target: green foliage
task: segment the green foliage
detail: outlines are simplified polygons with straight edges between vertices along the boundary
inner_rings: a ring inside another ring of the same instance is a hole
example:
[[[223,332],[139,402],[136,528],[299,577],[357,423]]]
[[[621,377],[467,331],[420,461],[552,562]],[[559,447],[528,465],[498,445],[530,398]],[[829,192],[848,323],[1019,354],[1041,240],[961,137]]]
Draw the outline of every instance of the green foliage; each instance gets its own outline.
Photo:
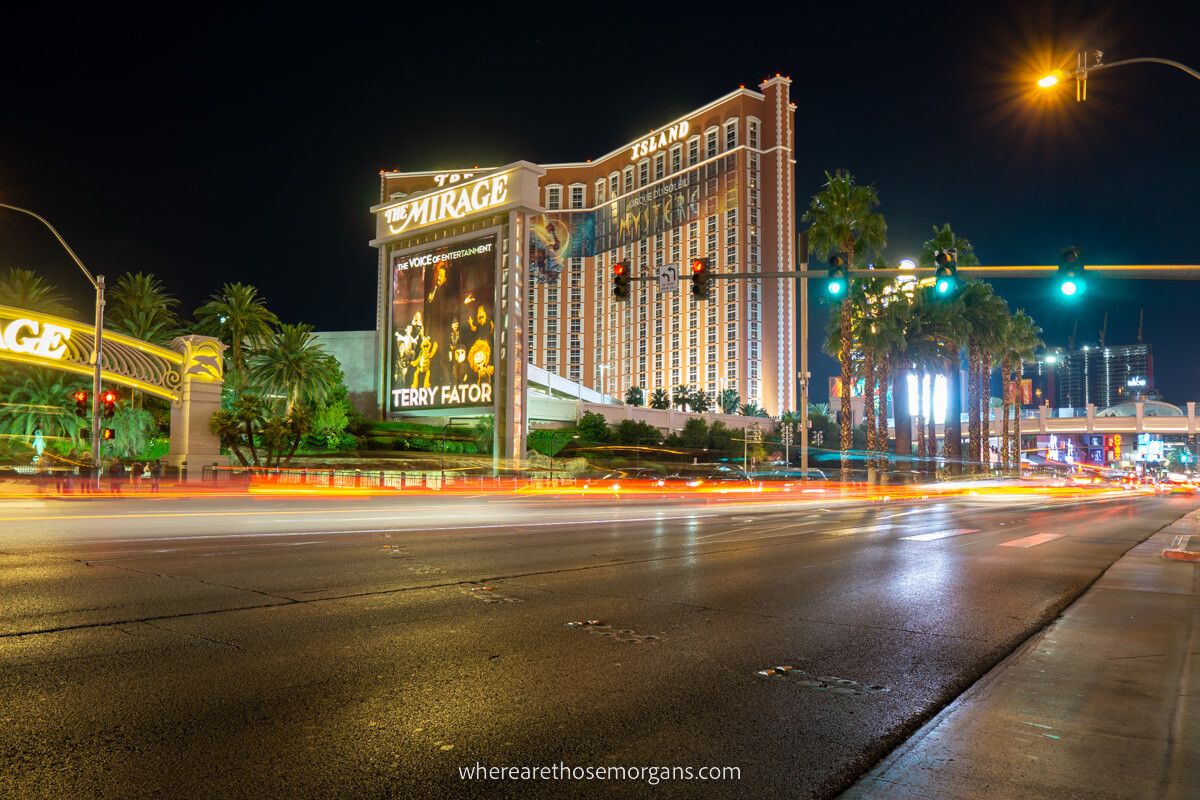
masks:
[[[10,268],[0,274],[0,296],[2,304],[69,318],[73,316],[74,312],[68,299],[58,289],[31,270],[16,268]]]
[[[662,435],[657,428],[643,421],[623,420],[613,430],[611,438],[615,443],[634,446],[644,446],[655,445],[662,440]]]
[[[691,449],[699,449],[708,447],[709,439],[709,427],[703,419],[695,418],[691,418],[687,420],[681,433],[680,438],[684,446]]]
[[[669,394],[663,388],[657,388],[652,392],[649,404],[650,408],[658,410],[666,410],[670,408],[671,404],[671,399]]]
[[[111,453],[125,459],[144,458],[149,449],[157,430],[153,416],[149,411],[143,408],[136,408],[123,403],[115,410],[114,417],[104,423],[115,432],[113,440],[106,445],[102,444],[102,448],[109,449]]]
[[[568,444],[574,441],[575,433],[572,429],[541,429],[530,431],[528,437],[528,449],[547,456],[558,456]]]
[[[289,412],[302,402],[320,405],[344,390],[344,377],[336,358],[327,352],[313,334],[313,326],[305,324],[281,324],[278,330],[266,336],[250,354],[247,361],[250,381],[265,396],[282,396],[286,398],[285,411]]]
[[[138,272],[123,274],[106,294],[105,325],[118,332],[160,345],[167,345],[178,332],[180,321],[176,311],[179,301],[167,292],[163,283],[155,275]]]
[[[589,443],[605,443],[608,439],[609,430],[605,417],[600,414],[592,412],[585,412],[579,420],[576,427],[580,438]]]
[[[12,386],[3,396],[4,402],[0,407],[0,433],[19,438],[32,437],[33,431],[39,427],[48,442],[55,440],[69,442],[72,448],[82,447],[90,441],[90,417],[82,418],[75,416],[75,406],[72,397],[73,392],[86,387],[82,379],[56,370],[30,367],[5,369],[6,383]]]
[[[697,389],[690,394],[688,403],[692,411],[699,413],[708,412],[712,407],[712,401],[709,394],[702,390]]]
[[[215,413],[210,421],[210,427],[244,466],[277,466],[288,463],[295,454],[303,438],[312,428],[311,414],[305,406],[298,405],[283,414],[252,392],[243,390],[233,401],[230,409],[223,408]]]
[[[626,391],[624,400],[625,404],[636,407],[640,407],[645,405],[645,394],[641,387],[633,386]]]
[[[741,405],[739,410],[742,415],[754,417],[761,417],[765,418],[769,416],[764,409],[753,403],[746,403]]]
[[[691,402],[693,393],[690,387],[685,384],[680,384],[673,390],[671,399],[673,404],[677,406],[683,411],[687,411]]]
[[[718,405],[722,412],[726,414],[733,414],[737,413],[740,403],[740,396],[737,390],[732,388],[727,388],[718,394]]]
[[[741,443],[735,440],[734,432],[727,427],[722,421],[716,421],[708,428],[708,447],[712,452],[728,456],[738,454],[741,448]]]
[[[489,415],[479,419],[472,431],[473,442],[478,453],[489,454],[492,452],[494,443],[494,417]]]
[[[239,283],[227,283],[203,305],[196,309],[197,328],[199,332],[216,337],[229,346],[233,369],[241,371],[245,366],[244,350],[248,347],[262,343],[271,335],[273,326],[279,323],[277,316],[267,308],[255,287]]]
[[[970,241],[953,233],[949,223],[945,223],[941,228],[935,225],[932,229],[933,233],[932,238],[923,243],[918,258],[918,265],[922,267],[934,267],[933,257],[936,251],[947,249],[957,249],[957,266],[977,266],[979,263]]]

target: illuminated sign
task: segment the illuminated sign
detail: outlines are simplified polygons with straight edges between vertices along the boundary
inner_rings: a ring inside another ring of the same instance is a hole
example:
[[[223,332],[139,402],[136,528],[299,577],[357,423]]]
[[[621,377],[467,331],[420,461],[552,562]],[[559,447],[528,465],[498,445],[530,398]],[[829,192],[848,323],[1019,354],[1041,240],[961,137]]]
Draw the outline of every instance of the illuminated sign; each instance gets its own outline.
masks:
[[[67,350],[65,342],[70,338],[71,329],[49,323],[42,324],[35,320],[20,318],[7,323],[0,332],[0,349],[16,353],[22,353],[48,359],[58,360],[63,358]]]
[[[475,174],[471,172],[466,173],[444,173],[433,176],[433,180],[438,187],[449,186],[471,179]]]
[[[689,123],[685,120],[664,129],[656,132],[631,146],[631,160],[636,160],[667,146],[672,143],[682,140],[687,134],[689,130]]]
[[[497,242],[494,235],[414,252],[394,254],[391,259],[392,287],[389,346],[390,378],[388,392],[392,412],[421,409],[493,405],[493,392],[495,323],[494,318]]]
[[[1148,384],[1144,377],[1132,377],[1127,380],[1126,387],[1144,387]]]
[[[511,172],[483,177],[460,185],[405,200],[382,211],[389,233],[395,235],[411,230],[460,218],[485,211],[509,202]]]

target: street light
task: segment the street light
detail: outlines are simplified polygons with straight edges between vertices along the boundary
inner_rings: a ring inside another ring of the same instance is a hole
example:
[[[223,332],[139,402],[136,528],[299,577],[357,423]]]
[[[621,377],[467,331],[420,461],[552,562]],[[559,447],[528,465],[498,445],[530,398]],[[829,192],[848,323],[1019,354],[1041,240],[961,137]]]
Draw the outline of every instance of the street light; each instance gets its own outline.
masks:
[[[1076,82],[1076,101],[1087,101],[1087,80],[1090,73],[1109,68],[1139,63],[1154,63],[1173,67],[1200,81],[1200,72],[1179,62],[1168,59],[1152,57],[1138,57],[1102,64],[1103,52],[1098,50],[1077,52],[1076,68],[1068,73],[1057,71],[1045,74],[1035,82],[1038,88],[1049,89],[1057,85],[1061,77],[1067,74],[1072,75]]]
[[[94,362],[92,396],[92,446],[93,464],[96,469],[96,480],[98,486],[101,466],[100,451],[101,431],[100,416],[104,298],[105,279],[103,275],[93,275],[86,267],[54,226],[42,216],[30,210],[5,203],[0,203],[0,207],[30,216],[44,225],[53,235],[96,290],[93,360]]]

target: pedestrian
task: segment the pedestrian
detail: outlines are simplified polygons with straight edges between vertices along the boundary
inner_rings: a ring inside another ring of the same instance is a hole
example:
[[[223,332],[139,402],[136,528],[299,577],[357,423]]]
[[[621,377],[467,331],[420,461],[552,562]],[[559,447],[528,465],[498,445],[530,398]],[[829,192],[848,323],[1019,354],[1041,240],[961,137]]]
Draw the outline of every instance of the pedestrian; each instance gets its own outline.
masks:
[[[130,468],[130,475],[132,491],[136,493],[140,492],[142,483],[143,471],[143,463],[134,460]]]
[[[110,493],[115,494],[120,494],[123,472],[123,466],[120,461],[119,457],[112,460],[108,469],[108,473]]]
[[[163,465],[161,459],[157,459],[148,467],[151,480],[151,489],[152,493],[158,493],[160,489],[160,483],[163,472]]]

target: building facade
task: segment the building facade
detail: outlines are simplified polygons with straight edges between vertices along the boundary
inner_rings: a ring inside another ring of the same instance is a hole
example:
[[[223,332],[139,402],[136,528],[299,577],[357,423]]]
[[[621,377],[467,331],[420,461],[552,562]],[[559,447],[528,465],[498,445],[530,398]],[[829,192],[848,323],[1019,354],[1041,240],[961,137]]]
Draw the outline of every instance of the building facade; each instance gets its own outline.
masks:
[[[686,276],[691,258],[706,257],[714,274],[787,272],[795,269],[794,109],[789,97],[790,79],[778,76],[764,81],[757,90],[738,89],[600,157],[573,163],[530,165],[524,174],[537,177],[536,194],[508,201],[520,213],[504,220],[506,243],[501,256],[512,271],[496,282],[513,296],[495,297],[498,314],[508,308],[504,341],[494,341],[508,359],[522,361],[620,399],[631,386],[641,388],[646,396],[682,385],[708,393],[713,400],[725,389],[735,389],[742,403],[754,403],[775,414],[796,408],[795,280],[783,278],[716,279],[709,300],[695,300],[685,279],[675,291],[660,291],[656,275],[671,268]],[[495,213],[496,204],[463,200],[463,214],[456,214],[453,199],[429,209],[412,210],[426,197],[447,195],[453,187],[473,186],[512,166],[432,172],[381,172],[381,204],[373,209],[381,221],[374,245],[380,248],[379,324],[383,370],[380,401],[383,413],[403,413],[390,394],[399,374],[389,350],[397,344],[396,315],[397,255],[435,243],[447,232],[469,233],[496,227],[498,220],[477,226],[472,220]],[[612,297],[612,268],[625,262],[635,278],[631,299],[622,302]],[[395,224],[399,213],[411,215],[427,232],[405,237],[412,228]],[[521,380],[509,364],[512,380]]]
[[[1031,371],[1037,386],[1036,405],[1050,399],[1057,408],[1082,408],[1090,404],[1102,409],[1128,400],[1158,397],[1154,387],[1152,350],[1149,344],[1096,347],[1086,346],[1074,351],[1056,351],[1040,355]]]

